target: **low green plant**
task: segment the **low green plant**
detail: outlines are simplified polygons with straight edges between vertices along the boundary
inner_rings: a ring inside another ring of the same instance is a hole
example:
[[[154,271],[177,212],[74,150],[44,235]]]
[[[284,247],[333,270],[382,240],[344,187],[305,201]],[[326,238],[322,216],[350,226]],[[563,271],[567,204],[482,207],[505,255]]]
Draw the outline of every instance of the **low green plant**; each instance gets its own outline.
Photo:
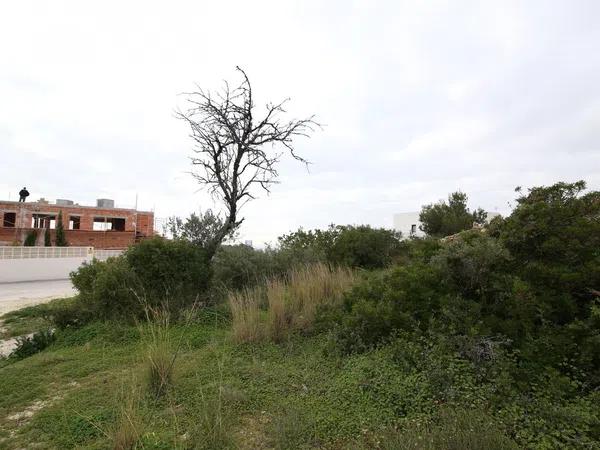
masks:
[[[476,410],[468,410],[457,408],[444,407],[438,413],[436,418],[433,422],[424,420],[407,421],[401,428],[391,430],[384,433],[379,447],[383,450],[511,450],[520,448],[514,441],[509,438],[496,421],[484,412]]]
[[[10,355],[10,358],[21,359],[31,356],[42,351],[51,345],[55,340],[55,336],[53,330],[44,330],[33,333],[31,336],[22,336],[17,338],[17,345]]]
[[[269,426],[269,442],[272,447],[277,450],[306,449],[318,447],[318,440],[315,434],[314,424],[306,414],[296,408],[286,407],[275,416]]]

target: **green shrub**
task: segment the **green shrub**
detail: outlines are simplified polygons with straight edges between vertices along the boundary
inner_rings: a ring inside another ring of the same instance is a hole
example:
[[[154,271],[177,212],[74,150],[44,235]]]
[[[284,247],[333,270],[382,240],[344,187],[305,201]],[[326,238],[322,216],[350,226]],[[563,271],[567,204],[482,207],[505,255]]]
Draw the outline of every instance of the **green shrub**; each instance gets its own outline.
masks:
[[[153,304],[166,298],[175,303],[169,307],[176,310],[194,301],[197,297],[205,294],[210,280],[210,267],[208,258],[204,249],[184,240],[171,241],[161,238],[152,238],[130,247],[125,253],[124,256],[142,291],[138,294],[144,295]]]
[[[530,189],[528,195],[523,195],[517,199],[517,206],[513,212],[500,226],[499,236],[514,258],[514,270],[536,290],[547,312],[545,319],[558,324],[563,324],[576,318],[587,317],[590,304],[597,297],[600,284],[600,256],[598,252],[600,245],[600,192],[594,191],[584,193],[586,182],[580,181],[575,183],[560,183],[547,187],[538,187]]]
[[[95,260],[85,264],[71,274],[73,285],[79,292],[79,299],[75,304],[58,312],[54,317],[55,323],[62,328],[79,323],[84,323],[90,319],[122,319],[126,320],[141,319],[145,317],[145,307],[166,307],[171,313],[178,314],[198,299],[204,299],[211,274],[205,250],[185,241],[170,241],[157,238],[144,241],[128,249],[124,255],[104,261]]]
[[[310,254],[316,260],[337,265],[370,269],[386,267],[391,264],[394,258],[399,253],[401,233],[381,228],[377,229],[367,225],[355,226],[338,226],[332,225],[326,230],[313,230],[305,231],[301,229],[288,235],[284,235],[279,238],[279,248],[283,251],[298,254],[305,251],[304,255]]]
[[[30,336],[17,337],[17,346],[10,355],[11,358],[20,359],[26,358],[43,350],[52,344],[55,340],[54,332],[51,329],[37,332]]]
[[[442,201],[436,203],[423,206],[418,218],[422,224],[419,228],[429,236],[442,237],[452,235],[462,231],[472,229],[473,223],[484,224],[488,214],[480,208],[471,212],[467,206],[467,202],[468,198],[466,194],[459,191],[453,193],[448,196],[448,202]]]
[[[409,331],[426,330],[430,320],[440,308],[440,302],[443,295],[437,273],[428,266],[420,263],[403,267],[397,267],[381,273],[374,273],[358,284],[345,296],[341,324],[336,327],[336,336],[341,350],[345,352],[362,351],[371,348],[384,341],[396,331],[401,330]]]
[[[35,230],[31,230],[31,231],[27,233],[26,237],[23,244],[24,246],[31,247],[36,245],[37,237],[37,231]]]
[[[66,308],[55,315],[55,324],[62,327],[84,323],[92,319],[115,319],[119,318],[129,320],[143,316],[143,304],[133,291],[138,287],[137,281],[126,259],[121,256],[116,258],[110,258],[106,261],[95,260],[90,263],[85,263],[76,271],[71,274],[71,279],[75,288],[79,291],[79,297],[75,304]]]
[[[441,280],[446,284],[449,289],[466,297],[476,299],[489,299],[494,300],[500,292],[505,292],[510,283],[507,276],[508,265],[511,259],[508,250],[496,239],[487,237],[476,232],[471,234],[467,234],[458,239],[444,244],[431,259],[431,266],[435,268],[440,275]]]
[[[372,228],[366,224],[362,226],[350,226],[342,227],[329,252],[328,258],[331,263],[338,265],[350,267],[358,267],[368,269],[382,268],[391,264],[395,255],[397,254],[400,243],[400,233],[382,228],[378,229]]]
[[[216,289],[223,290],[240,290],[246,287],[250,287],[262,282],[268,277],[278,271],[273,252],[257,250],[247,245],[239,244],[241,245],[222,246],[217,252],[213,260],[213,285]]]

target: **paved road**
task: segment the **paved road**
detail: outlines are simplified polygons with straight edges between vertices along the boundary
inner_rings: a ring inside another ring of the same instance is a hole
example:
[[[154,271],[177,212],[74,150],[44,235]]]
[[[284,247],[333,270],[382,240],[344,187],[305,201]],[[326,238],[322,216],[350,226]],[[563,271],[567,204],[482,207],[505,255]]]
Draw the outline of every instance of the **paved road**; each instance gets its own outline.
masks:
[[[10,311],[24,307],[46,302],[56,298],[68,297],[77,294],[69,279],[65,280],[40,281],[30,282],[4,283],[0,283],[0,315]]]

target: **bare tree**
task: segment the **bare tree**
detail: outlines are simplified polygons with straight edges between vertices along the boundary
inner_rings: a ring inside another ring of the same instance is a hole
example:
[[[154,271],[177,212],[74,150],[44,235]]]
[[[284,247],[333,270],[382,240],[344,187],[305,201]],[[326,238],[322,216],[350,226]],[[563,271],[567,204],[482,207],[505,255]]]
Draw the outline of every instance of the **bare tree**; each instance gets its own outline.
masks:
[[[285,153],[305,164],[309,163],[295,152],[293,139],[299,136],[308,137],[319,125],[312,116],[305,119],[283,120],[281,116],[286,112],[284,108],[289,99],[276,103],[268,103],[261,118],[254,118],[256,109],[251,85],[247,75],[241,68],[236,67],[243,77],[240,86],[232,90],[227,82],[221,91],[214,93],[200,89],[194,92],[187,93],[188,110],[177,112],[177,117],[188,123],[191,131],[190,136],[195,142],[192,164],[200,169],[192,173],[199,183],[208,188],[211,195],[223,203],[225,210],[224,224],[206,248],[212,257],[224,239],[236,230],[245,218],[239,218],[240,209],[247,201],[255,199],[256,189],[262,189],[268,193],[272,184],[277,183],[277,164]]]

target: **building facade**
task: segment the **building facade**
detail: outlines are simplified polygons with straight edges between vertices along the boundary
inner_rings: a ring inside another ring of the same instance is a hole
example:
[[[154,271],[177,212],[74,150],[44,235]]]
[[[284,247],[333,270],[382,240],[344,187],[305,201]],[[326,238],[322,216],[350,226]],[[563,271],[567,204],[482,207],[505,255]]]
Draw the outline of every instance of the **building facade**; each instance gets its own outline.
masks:
[[[134,209],[115,208],[113,200],[99,199],[96,207],[79,205],[67,200],[57,200],[55,204],[43,200],[36,202],[22,202],[0,201],[0,245],[22,245],[27,237],[32,231],[37,230],[37,245],[43,245],[45,230],[49,229],[53,243],[59,213],[62,213],[62,220],[67,242],[71,246],[89,246],[101,249],[122,249],[144,238],[154,236],[154,212],[138,211]]]
[[[421,224],[419,220],[419,216],[420,212],[406,212],[402,213],[394,214],[393,219],[393,226],[395,230],[401,232],[403,238],[416,237],[424,237],[425,234],[419,228]]]

